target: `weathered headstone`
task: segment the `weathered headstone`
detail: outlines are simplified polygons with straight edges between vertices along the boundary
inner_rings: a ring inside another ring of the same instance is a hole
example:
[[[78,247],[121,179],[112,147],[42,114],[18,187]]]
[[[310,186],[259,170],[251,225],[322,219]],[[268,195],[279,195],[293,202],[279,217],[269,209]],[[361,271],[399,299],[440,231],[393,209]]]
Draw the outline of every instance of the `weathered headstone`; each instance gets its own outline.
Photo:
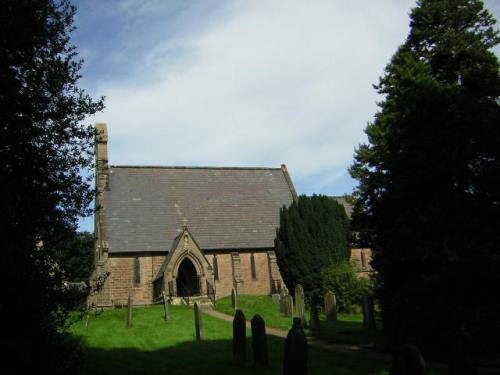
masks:
[[[324,296],[324,305],[326,318],[331,321],[336,321],[337,319],[337,314],[336,297],[334,293],[330,291],[328,291]]]
[[[396,352],[393,361],[392,365],[389,372],[390,375],[424,375],[426,371],[426,367],[425,362],[418,347],[413,344],[409,343],[400,347]]]
[[[297,284],[296,288],[295,289],[295,317],[297,317],[301,319],[303,326],[305,325],[305,309],[304,292],[303,288],[301,284]]]
[[[272,300],[275,305],[279,305],[280,303],[280,295],[276,293],[275,293],[271,295],[272,299]]]
[[[267,367],[269,362],[268,356],[267,339],[265,327],[265,322],[260,315],[255,314],[251,321],[252,341],[253,357],[255,365],[262,367]]]
[[[284,304],[285,296],[287,295],[284,290],[283,288],[280,293],[280,312],[283,313],[284,313]]]
[[[88,327],[90,315],[89,311],[87,311],[86,315],[85,324],[85,325],[86,330]]]
[[[202,314],[199,306],[197,302],[195,302],[194,307],[195,328],[196,338],[198,340],[203,340],[203,331]]]
[[[132,302],[133,304],[131,296],[129,294],[128,299],[128,303],[127,310],[128,308],[127,315],[127,327],[130,328],[132,327]]]
[[[302,322],[300,318],[294,318],[292,327],[288,333],[285,342],[285,346],[283,364],[283,375],[303,375],[307,374],[308,348],[307,340],[302,327]]]
[[[373,299],[370,295],[366,294],[363,297],[362,303],[363,319],[363,326],[365,330],[374,330],[376,327],[375,317],[374,310],[374,304]]]
[[[283,303],[283,314],[287,316],[292,317],[293,315],[294,307],[293,309],[294,303],[293,305],[293,300],[292,296],[288,295],[287,294],[284,298]]]
[[[164,320],[167,321],[170,319],[169,315],[168,304],[168,300],[165,291],[163,291],[162,296],[163,296],[164,314]]]
[[[236,310],[235,315],[233,321],[233,361],[238,364],[244,364],[246,361],[246,320],[244,315],[241,310]]]
[[[231,304],[233,309],[236,310],[237,310],[237,293],[235,288],[232,288],[231,293]]]
[[[310,314],[310,328],[314,330],[319,328],[320,327],[320,323],[319,316],[318,308],[314,303],[311,307]]]

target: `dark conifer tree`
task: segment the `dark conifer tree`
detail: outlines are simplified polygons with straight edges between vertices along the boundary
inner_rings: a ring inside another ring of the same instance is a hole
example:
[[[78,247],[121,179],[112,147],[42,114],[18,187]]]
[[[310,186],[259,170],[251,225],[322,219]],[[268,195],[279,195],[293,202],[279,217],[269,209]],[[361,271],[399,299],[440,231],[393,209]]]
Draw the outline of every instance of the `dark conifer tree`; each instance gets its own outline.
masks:
[[[0,0],[0,206],[3,212],[0,216],[1,282],[0,306],[2,373],[46,373],[55,374],[72,372],[77,364],[78,350],[63,333],[66,314],[64,275],[61,265],[60,253],[68,243],[64,233],[75,232],[78,214],[86,214],[93,195],[89,179],[83,178],[82,169],[92,167],[93,127],[81,125],[83,120],[103,108],[102,99],[94,102],[77,84],[82,62],[76,58],[75,47],[71,45],[70,40],[75,9],[67,0]]]
[[[376,89],[384,97],[373,122],[367,126],[368,143],[358,147],[350,173],[359,183],[356,192],[357,201],[353,219],[363,241],[374,250],[373,266],[376,270],[377,295],[381,303],[384,330],[393,343],[415,341],[427,354],[444,355],[452,342],[460,341],[471,350],[496,350],[500,336],[499,299],[493,296],[489,287],[500,284],[499,270],[500,218],[500,95],[499,61],[491,50],[500,40],[494,28],[495,21],[479,0],[419,0],[411,13],[411,30],[405,42],[393,57]]]
[[[343,206],[330,197],[314,195],[312,196],[300,196],[297,202],[293,202],[291,206],[282,208],[280,214],[280,227],[277,231],[275,243],[277,258],[281,273],[288,288],[292,291],[298,283],[302,284],[307,298],[317,303],[322,291],[322,270],[329,265],[350,259],[349,232],[349,221]]]

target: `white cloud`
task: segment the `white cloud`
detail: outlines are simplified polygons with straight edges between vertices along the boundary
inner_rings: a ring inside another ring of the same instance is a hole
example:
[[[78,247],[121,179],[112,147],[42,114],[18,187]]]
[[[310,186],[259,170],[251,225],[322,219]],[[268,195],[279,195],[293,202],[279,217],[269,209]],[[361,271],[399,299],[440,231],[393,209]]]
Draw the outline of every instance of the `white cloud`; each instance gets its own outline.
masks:
[[[359,1],[354,8],[348,1],[232,1],[212,12],[208,19],[199,18],[196,26],[177,29],[174,36],[166,33],[163,41],[139,56],[122,56],[123,51],[109,51],[135,67],[134,76],[102,80],[95,91],[107,96],[107,109],[95,119],[109,123],[110,141],[110,163],[115,164],[266,166],[287,164],[300,191],[302,184],[312,191],[334,192],[336,180],[343,175],[352,158],[354,147],[365,139],[363,130],[374,114],[377,97],[371,84],[376,83],[390,57],[408,33],[408,11],[414,3],[409,0]],[[132,0],[125,9],[130,12]]]

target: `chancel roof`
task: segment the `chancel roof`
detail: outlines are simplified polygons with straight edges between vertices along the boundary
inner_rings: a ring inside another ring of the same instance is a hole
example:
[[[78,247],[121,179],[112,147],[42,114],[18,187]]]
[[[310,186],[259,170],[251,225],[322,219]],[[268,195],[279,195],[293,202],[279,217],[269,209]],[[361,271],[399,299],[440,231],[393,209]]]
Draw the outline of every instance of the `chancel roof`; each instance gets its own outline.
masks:
[[[292,203],[295,192],[285,168],[229,168],[195,167],[155,167],[111,166],[109,172],[109,189],[103,193],[103,210],[102,214],[110,253],[153,252],[166,252],[170,250],[175,239],[186,224],[202,250],[260,248],[273,248],[276,229],[279,225],[279,209]]]

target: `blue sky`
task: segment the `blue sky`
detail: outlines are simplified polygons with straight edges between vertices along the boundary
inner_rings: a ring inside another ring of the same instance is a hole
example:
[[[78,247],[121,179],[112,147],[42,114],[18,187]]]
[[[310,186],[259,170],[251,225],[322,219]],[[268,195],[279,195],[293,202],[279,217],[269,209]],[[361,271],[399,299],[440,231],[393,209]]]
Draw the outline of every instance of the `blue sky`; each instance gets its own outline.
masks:
[[[364,129],[376,111],[377,96],[372,86],[383,73],[384,67],[408,33],[408,14],[415,0],[358,0],[355,4],[345,0],[285,1],[217,0],[192,1],[160,0],[75,0],[78,10],[73,39],[84,62],[81,84],[92,96],[106,96],[106,109],[88,122],[108,122],[110,163],[121,165],[263,166],[277,167],[286,163],[299,194],[316,193],[338,195],[351,192],[355,183],[346,172],[356,146],[365,141]],[[484,2],[496,18],[500,18],[500,0],[489,0]],[[80,222],[81,230],[93,230],[92,217]]]

